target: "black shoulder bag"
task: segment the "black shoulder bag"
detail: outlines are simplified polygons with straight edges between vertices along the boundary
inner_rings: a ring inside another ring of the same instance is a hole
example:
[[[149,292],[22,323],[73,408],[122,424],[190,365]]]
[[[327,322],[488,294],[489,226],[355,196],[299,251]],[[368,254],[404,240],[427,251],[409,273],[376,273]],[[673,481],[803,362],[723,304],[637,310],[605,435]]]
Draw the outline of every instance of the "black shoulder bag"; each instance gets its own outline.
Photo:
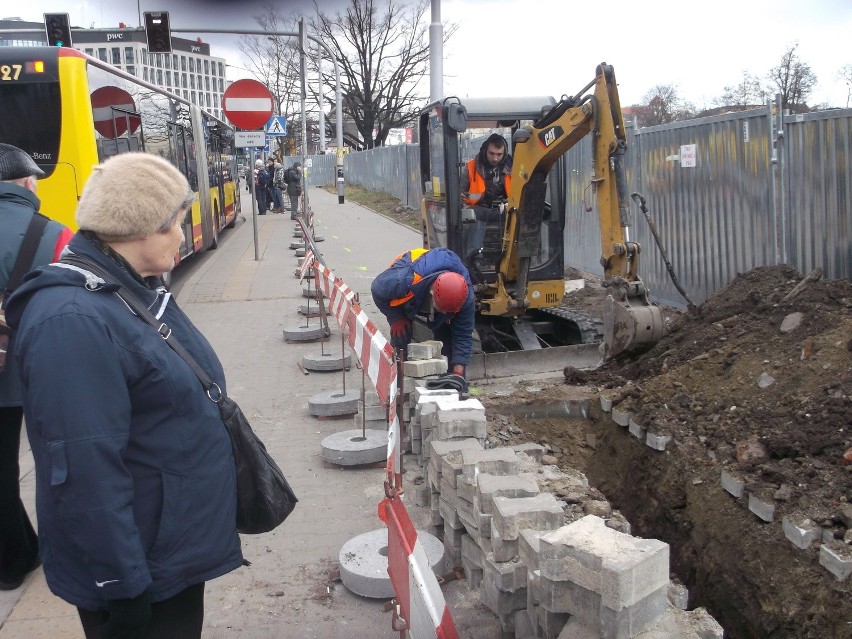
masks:
[[[6,360],[8,347],[11,335],[11,330],[5,322],[5,305],[10,295],[20,284],[24,277],[32,268],[37,250],[49,219],[45,216],[36,212],[31,219],[4,291],[0,298],[0,374],[6,370]]]
[[[144,304],[113,276],[89,258],[71,254],[62,258],[61,262],[83,268],[102,278],[107,284],[119,287],[116,293],[136,315],[154,328],[171,348],[184,359],[196,375],[211,401],[217,404],[222,420],[231,439],[237,475],[237,531],[244,534],[256,534],[271,531],[283,522],[293,510],[298,500],[281,470],[252,429],[247,419],[237,404],[223,393],[219,387],[198,364],[190,354],[177,340],[168,326],[154,317]]]

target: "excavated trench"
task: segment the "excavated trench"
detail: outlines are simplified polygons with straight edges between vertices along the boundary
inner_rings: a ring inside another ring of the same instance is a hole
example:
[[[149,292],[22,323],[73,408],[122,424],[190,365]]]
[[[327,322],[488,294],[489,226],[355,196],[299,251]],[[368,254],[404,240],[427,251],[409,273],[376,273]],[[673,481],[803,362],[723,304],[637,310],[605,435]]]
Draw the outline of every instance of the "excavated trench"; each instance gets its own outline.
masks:
[[[695,451],[674,443],[664,452],[653,450],[630,435],[628,429],[616,425],[594,399],[585,416],[574,400],[489,403],[486,397],[486,408],[491,417],[498,415],[500,424],[513,423],[527,441],[546,443],[561,452],[559,466],[579,469],[588,479],[630,523],[635,536],[663,540],[671,546],[671,572],[689,588],[690,608],[705,607],[724,629],[729,639],[752,639],[774,637],[848,638],[852,619],[852,606],[844,589],[823,588],[829,574],[818,564],[815,553],[799,550],[778,533],[780,525],[765,524],[721,487],[718,470],[706,471],[692,459]],[[503,437],[495,445],[512,444]]]

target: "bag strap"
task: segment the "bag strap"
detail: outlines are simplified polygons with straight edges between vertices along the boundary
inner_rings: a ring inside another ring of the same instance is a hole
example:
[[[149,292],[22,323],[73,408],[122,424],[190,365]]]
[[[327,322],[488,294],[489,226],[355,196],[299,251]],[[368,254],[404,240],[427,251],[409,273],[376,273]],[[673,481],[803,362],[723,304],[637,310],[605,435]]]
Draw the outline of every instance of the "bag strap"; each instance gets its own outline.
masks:
[[[151,313],[145,304],[116,278],[95,261],[88,257],[75,254],[67,254],[61,258],[60,262],[86,269],[101,278],[110,286],[117,287],[116,294],[137,316],[154,328],[167,344],[173,350],[186,362],[196,375],[211,401],[218,403],[224,399],[225,395],[217,383],[206,373],[192,356],[177,339],[166,323],[159,320]]]
[[[20,284],[24,277],[32,268],[38,247],[49,219],[41,214],[35,213],[30,221],[20,249],[6,285],[3,297],[0,301],[0,307],[7,300],[9,296]]]

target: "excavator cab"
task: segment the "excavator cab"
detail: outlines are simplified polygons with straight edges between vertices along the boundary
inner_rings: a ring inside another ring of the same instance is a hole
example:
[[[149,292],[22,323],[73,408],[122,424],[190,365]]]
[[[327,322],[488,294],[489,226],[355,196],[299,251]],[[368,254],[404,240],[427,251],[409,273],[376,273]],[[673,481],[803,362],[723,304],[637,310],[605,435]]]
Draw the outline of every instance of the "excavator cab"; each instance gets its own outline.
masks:
[[[629,238],[629,216],[623,161],[627,145],[613,68],[603,63],[597,67],[595,78],[576,95],[563,97],[464,99],[450,97],[427,106],[419,117],[421,183],[424,189],[421,210],[424,248],[445,246],[459,255],[470,271],[477,302],[477,329],[485,352],[531,350],[603,340],[605,356],[649,347],[663,334],[661,312],[650,300],[638,273],[640,246]],[[564,243],[566,175],[564,153],[591,134],[594,162],[590,187],[595,197],[600,224],[605,282],[612,292],[604,306],[602,324],[560,306],[564,296]],[[462,166],[477,154],[483,141],[493,132],[504,136],[513,159],[510,188],[506,202],[484,214],[472,211],[463,204],[460,183]]]

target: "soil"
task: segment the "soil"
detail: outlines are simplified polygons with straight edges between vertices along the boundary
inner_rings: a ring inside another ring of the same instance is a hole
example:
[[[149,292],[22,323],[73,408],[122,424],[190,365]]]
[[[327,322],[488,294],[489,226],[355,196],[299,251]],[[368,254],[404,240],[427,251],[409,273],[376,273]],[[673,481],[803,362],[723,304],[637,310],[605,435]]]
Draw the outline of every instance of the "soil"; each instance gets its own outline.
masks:
[[[509,394],[482,392],[489,421],[489,441],[494,445],[534,442],[544,445],[560,468],[584,472],[592,487],[580,498],[564,487],[553,491],[566,502],[569,515],[598,514],[612,518],[617,528],[626,517],[633,535],[663,540],[671,545],[671,572],[690,589],[690,606],[705,606],[732,639],[775,637],[849,638],[852,634],[852,576],[840,581],[819,563],[819,544],[825,542],[852,560],[852,290],[850,281],[807,278],[788,266],[758,268],[742,274],[698,307],[698,315],[663,309],[668,334],[646,353],[612,359],[594,371],[566,369],[564,379],[522,382]],[[599,409],[602,393],[652,433],[673,437],[663,453],[646,446]],[[521,408],[586,396],[592,398],[590,419],[526,416]],[[787,516],[796,524],[808,519],[823,529],[823,538],[804,551],[785,538],[781,521]],[[606,290],[592,279],[587,287],[568,295],[569,306],[599,316]],[[722,470],[745,480],[746,496],[737,499],[720,487]],[[747,508],[750,493],[775,506],[772,522],[765,522]]]

